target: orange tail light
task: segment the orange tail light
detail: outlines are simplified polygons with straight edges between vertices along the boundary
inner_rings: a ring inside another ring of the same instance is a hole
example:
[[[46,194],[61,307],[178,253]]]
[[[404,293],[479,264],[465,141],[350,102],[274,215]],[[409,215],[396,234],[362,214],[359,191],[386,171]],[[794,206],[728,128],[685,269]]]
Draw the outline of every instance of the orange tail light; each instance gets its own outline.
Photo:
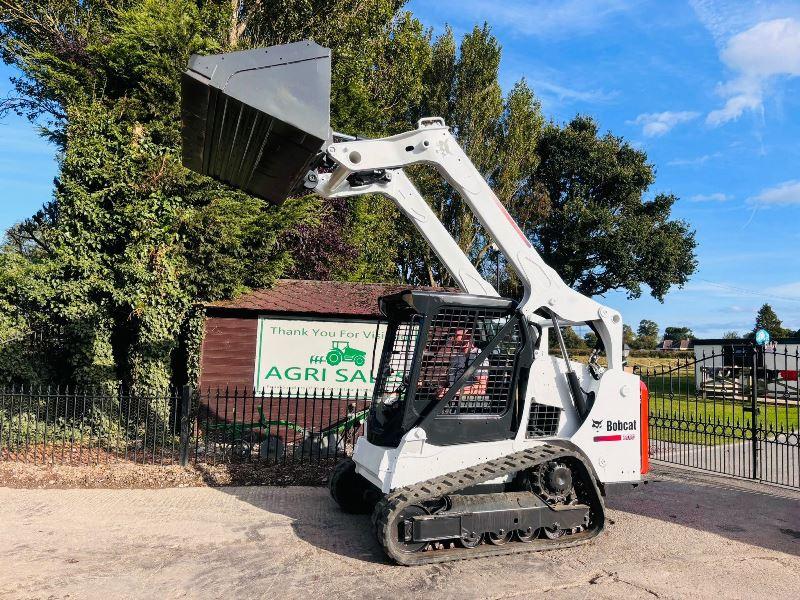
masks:
[[[640,381],[640,412],[641,434],[641,467],[640,471],[642,475],[646,474],[649,470],[649,391],[647,385],[642,381]]]

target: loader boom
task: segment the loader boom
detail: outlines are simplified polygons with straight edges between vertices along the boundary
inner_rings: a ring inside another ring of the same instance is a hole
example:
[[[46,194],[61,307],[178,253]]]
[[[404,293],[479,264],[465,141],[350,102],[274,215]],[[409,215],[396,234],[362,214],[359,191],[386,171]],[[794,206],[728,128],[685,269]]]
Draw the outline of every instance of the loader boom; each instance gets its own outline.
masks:
[[[347,197],[371,193],[378,193],[392,200],[400,210],[416,228],[436,254],[461,289],[470,294],[490,296],[498,296],[497,291],[477,270],[466,256],[402,169],[389,167],[384,169],[385,173],[381,179],[364,185],[353,186],[344,178],[335,188],[331,186],[332,177],[337,174],[322,174],[318,175],[319,183],[315,190],[318,195],[327,198]],[[338,170],[339,175],[345,175],[346,169]]]
[[[340,195],[343,190],[353,191],[347,179],[356,171],[397,170],[416,164],[433,165],[459,193],[519,277],[524,287],[524,296],[518,308],[529,320],[538,321],[537,311],[544,308],[566,323],[591,323],[599,334],[605,347],[610,368],[622,368],[622,321],[619,313],[594,301],[567,286],[557,272],[546,264],[459,145],[441,118],[428,118],[419,120],[417,129],[383,139],[355,140],[331,144],[327,148],[327,153],[339,166],[330,176],[323,176],[315,192],[324,197]],[[446,243],[442,237],[428,241],[447,266],[458,262],[463,253],[455,243]],[[402,211],[407,198],[393,197]],[[464,278],[450,268],[454,278],[459,282]],[[439,220],[430,210],[426,218]]]

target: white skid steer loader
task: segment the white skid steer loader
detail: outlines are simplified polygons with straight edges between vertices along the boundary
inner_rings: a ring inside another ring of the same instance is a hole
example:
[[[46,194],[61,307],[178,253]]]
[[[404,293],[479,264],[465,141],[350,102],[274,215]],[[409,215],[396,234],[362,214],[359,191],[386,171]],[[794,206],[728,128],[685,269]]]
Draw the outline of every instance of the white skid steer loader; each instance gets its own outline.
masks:
[[[542,259],[469,159],[441,118],[421,118],[415,130],[381,139],[359,139],[330,131],[330,51],[310,41],[280,46],[192,58],[183,79],[184,165],[275,203],[305,190],[329,199],[377,192],[393,200],[434,250],[464,293],[407,291],[382,298],[379,305],[388,325],[364,436],[357,440],[353,457],[338,464],[329,484],[332,495],[345,512],[371,513],[376,535],[389,557],[400,564],[411,565],[570,546],[595,538],[604,528],[604,495],[613,486],[636,487],[647,470],[647,392],[637,376],[624,371],[621,315],[572,289]],[[431,165],[461,195],[525,288],[520,301],[502,298],[472,265],[402,169],[415,164]],[[590,327],[598,336],[598,348],[587,366],[570,360],[559,327],[578,324]],[[561,356],[548,353],[549,335],[556,336]],[[600,349],[606,354],[605,368],[595,359]]]

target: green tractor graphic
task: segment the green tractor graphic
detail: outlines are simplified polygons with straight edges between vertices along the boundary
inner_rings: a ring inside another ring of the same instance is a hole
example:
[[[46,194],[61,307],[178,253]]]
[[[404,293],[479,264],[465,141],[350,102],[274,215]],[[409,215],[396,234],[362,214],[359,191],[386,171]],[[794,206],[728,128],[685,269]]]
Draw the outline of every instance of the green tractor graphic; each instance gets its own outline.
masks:
[[[360,367],[365,364],[365,360],[366,352],[356,349],[351,347],[349,341],[332,341],[332,347],[327,353],[325,359],[330,366],[335,366],[343,362],[351,362]]]

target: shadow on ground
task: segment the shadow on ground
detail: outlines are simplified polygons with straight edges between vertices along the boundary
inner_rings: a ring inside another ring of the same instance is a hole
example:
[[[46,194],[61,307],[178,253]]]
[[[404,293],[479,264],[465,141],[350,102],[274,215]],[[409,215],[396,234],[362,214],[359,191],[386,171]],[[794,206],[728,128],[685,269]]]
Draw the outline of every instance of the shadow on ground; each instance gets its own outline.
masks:
[[[374,535],[370,515],[352,515],[343,513],[333,499],[327,494],[309,493],[312,488],[299,486],[284,488],[277,488],[281,493],[270,493],[269,489],[256,486],[250,487],[219,487],[215,489],[270,513],[283,515],[292,519],[292,527],[297,537],[320,549],[343,556],[373,563],[385,563],[389,562]]]
[[[696,474],[687,474],[669,469],[659,469],[649,484],[639,491],[607,498],[607,505],[610,510],[653,518],[752,545],[800,556],[800,494],[757,484],[739,483],[735,480]],[[217,487],[220,491],[268,512],[289,517],[296,535],[301,539],[325,551],[371,563],[388,563],[387,559],[374,536],[370,516],[344,514],[327,494],[309,493],[309,488],[300,487],[288,488],[296,493],[271,494],[268,489],[257,487]],[[625,516],[612,513],[611,519],[623,520]]]

